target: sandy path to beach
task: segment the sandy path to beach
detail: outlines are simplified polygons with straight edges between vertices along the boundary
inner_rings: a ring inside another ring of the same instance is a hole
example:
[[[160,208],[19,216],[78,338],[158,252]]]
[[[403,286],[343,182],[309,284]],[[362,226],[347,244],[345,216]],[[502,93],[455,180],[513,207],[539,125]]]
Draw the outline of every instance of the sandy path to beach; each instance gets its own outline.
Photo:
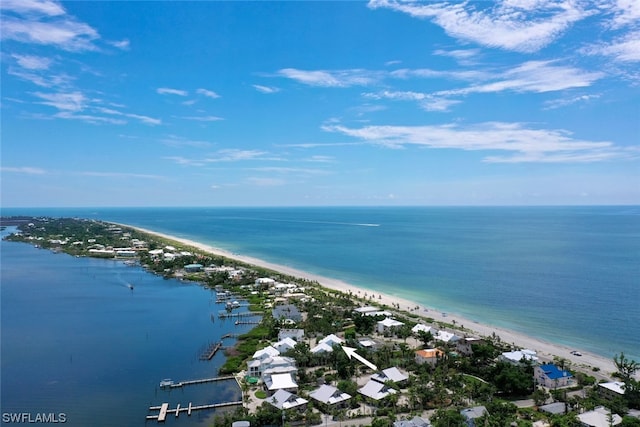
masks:
[[[610,380],[615,368],[613,360],[583,350],[579,350],[582,356],[577,356],[571,353],[576,348],[570,348],[542,340],[507,329],[475,322],[450,312],[445,315],[436,309],[419,305],[415,313],[425,318],[429,317],[435,320],[451,324],[461,325],[473,331],[469,336],[483,337],[490,336],[494,333],[500,337],[503,342],[512,343],[519,347],[535,350],[542,361],[552,361],[555,355],[570,362],[573,369],[579,369],[601,379]],[[339,280],[313,274],[286,266],[272,263],[253,257],[241,255],[195,241],[124,224],[118,224],[184,244],[215,255],[230,258],[244,263],[262,267],[288,275],[309,280],[316,281],[325,287],[364,297],[365,292],[369,295],[373,293],[376,297],[371,301],[390,306],[399,305],[402,310],[408,310],[416,308],[416,303],[392,296],[357,287]],[[596,368],[599,372],[594,372],[591,368]]]

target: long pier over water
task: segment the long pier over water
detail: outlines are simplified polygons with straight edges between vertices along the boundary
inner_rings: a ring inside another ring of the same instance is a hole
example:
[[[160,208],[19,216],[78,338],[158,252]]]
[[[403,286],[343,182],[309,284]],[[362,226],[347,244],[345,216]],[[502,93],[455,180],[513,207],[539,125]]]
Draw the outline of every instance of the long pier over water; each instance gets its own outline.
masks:
[[[146,420],[156,420],[160,423],[166,421],[167,415],[174,414],[177,418],[181,412],[186,412],[189,417],[193,411],[219,408],[224,407],[242,405],[243,401],[233,401],[231,402],[225,402],[214,404],[197,405],[195,406],[190,402],[186,407],[182,407],[179,403],[175,409],[169,409],[169,403],[164,403],[160,406],[155,406],[149,407],[149,411],[159,411],[158,415],[147,415]]]

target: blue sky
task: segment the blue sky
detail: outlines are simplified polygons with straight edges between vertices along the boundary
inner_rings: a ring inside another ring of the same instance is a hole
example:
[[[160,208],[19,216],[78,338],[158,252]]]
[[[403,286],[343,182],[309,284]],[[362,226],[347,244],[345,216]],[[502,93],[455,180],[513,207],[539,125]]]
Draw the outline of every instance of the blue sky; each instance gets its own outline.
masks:
[[[248,206],[348,205],[503,205],[640,204],[640,3],[636,0],[522,0],[454,2],[373,0],[369,2],[135,2],[58,2],[47,0],[2,0],[1,186],[3,206]]]

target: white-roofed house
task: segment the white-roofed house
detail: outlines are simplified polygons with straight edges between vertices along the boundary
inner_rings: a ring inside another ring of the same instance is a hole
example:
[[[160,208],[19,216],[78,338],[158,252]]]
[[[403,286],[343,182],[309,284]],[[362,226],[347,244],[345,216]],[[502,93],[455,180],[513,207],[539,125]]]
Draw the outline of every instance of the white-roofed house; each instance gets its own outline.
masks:
[[[429,326],[422,324],[416,324],[411,330],[414,335],[418,335],[421,332],[428,333],[432,333],[432,334],[436,331],[430,326]]]
[[[396,394],[398,392],[393,389],[382,383],[375,381],[371,379],[362,387],[357,391],[365,396],[374,400],[378,401],[387,397],[392,394]]]
[[[264,377],[264,383],[265,387],[270,395],[273,394],[279,390],[283,390],[287,391],[291,393],[296,393],[298,389],[298,386],[292,374],[290,373],[282,373],[280,374],[275,374],[268,376]]]
[[[302,329],[280,329],[279,333],[278,334],[278,340],[282,340],[286,338],[291,338],[295,340],[296,341],[300,341],[303,339],[304,335],[304,330]]]
[[[258,350],[253,354],[252,359],[265,359],[269,357],[271,357],[278,356],[280,353],[277,349],[272,346],[268,346],[260,350]]]
[[[317,345],[310,350],[312,354],[317,354],[327,352],[333,352],[333,345],[340,345],[345,341],[334,334],[331,334],[318,341]]]
[[[392,367],[383,370],[380,372],[372,375],[371,379],[382,383],[389,381],[399,384],[407,380],[408,376],[402,372],[396,367]]]
[[[283,389],[276,391],[273,395],[266,398],[265,401],[280,410],[293,409],[303,410],[308,402],[307,400],[289,392]]]
[[[388,317],[383,320],[377,322],[377,329],[378,333],[383,334],[387,332],[391,332],[393,329],[398,328],[404,325],[404,323],[389,317]]]
[[[594,410],[578,414],[578,418],[584,427],[608,427],[618,425],[622,423],[622,418],[617,414],[612,414],[610,410],[604,407],[600,406],[594,409]]]
[[[276,356],[274,357],[268,358],[261,361],[261,375],[264,377],[275,374],[290,373],[295,375],[297,371],[296,363],[294,359],[289,357]]]
[[[499,357],[500,360],[514,364],[519,364],[523,361],[537,363],[539,359],[538,358],[535,351],[527,349],[522,350],[518,350],[509,352],[502,353]]]
[[[625,393],[624,387],[625,385],[623,382],[616,381],[612,382],[608,382],[602,383],[597,384],[599,394],[603,397],[607,399],[613,399],[617,397],[623,397]]]
[[[331,385],[323,384],[317,389],[313,391],[309,394],[310,397],[318,402],[325,412],[332,411],[330,410],[344,407],[352,396],[343,392]]]
[[[291,338],[287,337],[271,345],[282,354],[294,348],[297,343],[296,341]]]
[[[442,330],[440,330],[434,334],[434,339],[438,341],[440,341],[447,344],[457,342],[460,338],[453,333]]]

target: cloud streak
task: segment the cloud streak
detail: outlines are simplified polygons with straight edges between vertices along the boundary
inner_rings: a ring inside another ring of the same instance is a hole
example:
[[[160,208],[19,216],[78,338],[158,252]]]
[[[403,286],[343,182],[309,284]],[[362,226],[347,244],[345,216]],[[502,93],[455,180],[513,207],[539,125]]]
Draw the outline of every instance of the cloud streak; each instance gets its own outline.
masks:
[[[548,0],[523,1],[475,2],[452,3],[442,2],[421,2],[397,0],[370,0],[369,7],[373,9],[384,8],[404,13],[416,18],[427,19],[444,29],[452,37],[466,41],[470,41],[485,46],[519,52],[530,53],[535,52],[548,45],[564,33],[575,23],[589,16],[593,13],[580,7],[580,2]]]
[[[622,149],[607,141],[589,141],[572,138],[571,133],[565,130],[549,129],[536,129],[517,123],[488,122],[469,126],[462,126],[454,124],[434,126],[368,126],[360,128],[350,128],[339,125],[324,126],[323,130],[347,135],[368,143],[393,148],[404,148],[410,146],[416,146],[435,149],[457,149],[467,151],[500,151],[514,153],[511,155],[489,155],[484,158],[484,162],[495,163],[546,162],[544,163],[592,162],[623,158],[631,158],[638,154],[632,150]]]

